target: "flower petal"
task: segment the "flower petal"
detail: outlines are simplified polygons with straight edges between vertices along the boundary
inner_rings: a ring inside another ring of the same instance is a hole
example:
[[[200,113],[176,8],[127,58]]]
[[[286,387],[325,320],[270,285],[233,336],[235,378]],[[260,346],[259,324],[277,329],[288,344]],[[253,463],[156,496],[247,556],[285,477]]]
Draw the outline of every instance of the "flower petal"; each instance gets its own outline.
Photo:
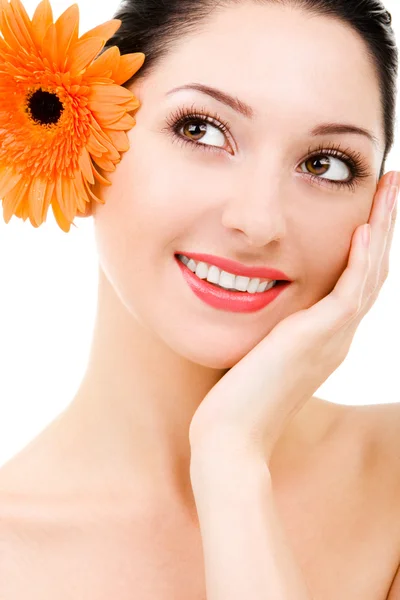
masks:
[[[79,165],[86,180],[93,184],[95,183],[93,174],[92,169],[92,162],[86,148],[83,148],[82,152],[79,158]]]
[[[112,19],[90,30],[81,36],[80,40],[85,40],[90,38],[97,37],[103,38],[105,42],[109,40],[121,26],[122,21],[118,19]]]
[[[77,43],[79,36],[79,23],[80,17],[78,4],[74,4],[62,13],[55,24],[57,34],[58,54],[60,59],[59,68],[64,72],[68,57],[68,51]]]
[[[93,132],[92,130],[89,139],[86,144],[86,147],[90,154],[94,155],[95,156],[103,156],[101,155],[107,152],[107,148],[100,143],[96,138]]]
[[[118,85],[106,85],[94,84],[90,86],[90,93],[88,97],[89,102],[103,102],[122,103],[132,99],[133,93],[129,90]]]
[[[75,177],[72,181],[78,193],[77,197],[78,199],[78,209],[83,212],[85,211],[86,205],[89,201],[88,195],[85,188],[83,181],[83,175],[81,171],[78,171],[75,176]]]
[[[92,121],[91,132],[92,134],[97,141],[106,148],[106,152],[108,156],[108,158],[114,161],[118,161],[120,157],[118,150],[115,147],[110,140],[109,136],[97,125],[98,129],[95,126],[96,121],[94,120]]]
[[[69,54],[68,59],[65,67],[70,70],[72,78],[80,75],[83,70],[88,66],[106,44],[102,38],[91,38],[87,40],[77,42]]]
[[[122,85],[132,77],[143,65],[145,58],[145,54],[138,52],[139,53],[127,54],[120,57],[119,65],[116,66],[113,72],[112,78],[113,78],[116,84]]]
[[[125,152],[129,150],[130,146],[129,140],[127,134],[123,131],[118,131],[108,130],[107,133],[116,149],[120,152]]]
[[[34,178],[31,183],[28,193],[28,198],[27,200],[31,217],[37,226],[41,225],[43,221],[42,214],[43,216],[43,205],[46,193],[46,184],[45,180],[38,178]]]
[[[67,220],[61,209],[59,205],[56,197],[53,197],[52,202],[52,208],[55,219],[59,226],[64,232],[68,233],[70,230],[71,223]]]
[[[111,172],[114,172],[116,167],[114,163],[109,160],[105,157],[101,157],[97,158],[97,157],[94,159],[98,166],[100,166],[103,170]]]
[[[104,51],[86,70],[85,77],[93,77],[104,76],[106,72],[110,71],[110,77],[112,74],[113,66],[116,60],[119,60],[120,54],[118,47],[114,46]]]
[[[62,189],[62,193],[64,202],[65,210],[65,215],[68,220],[72,222],[76,215],[77,206],[76,205],[75,188],[71,184],[71,180],[66,177],[61,177]]]
[[[98,182],[102,183],[102,184],[107,186],[111,186],[112,184],[109,180],[105,179],[96,169],[96,165],[94,163],[93,166],[92,165],[94,175]]]
[[[126,114],[123,118],[118,121],[117,122],[107,126],[108,129],[119,130],[131,129],[136,123],[136,119],[128,114]]]
[[[3,199],[3,217],[5,222],[8,223],[13,215],[14,215],[19,205],[19,204],[23,202],[26,189],[26,184],[24,179],[20,179],[20,180],[15,186]]]
[[[4,11],[3,15],[7,17],[7,21],[12,31],[20,46],[18,51],[24,50],[26,46],[30,47],[32,42],[32,41],[28,32],[26,29],[25,24],[23,20],[19,14],[17,8],[12,4],[14,3],[9,4],[6,2],[2,2],[2,7],[0,8]],[[28,50],[25,51],[28,53]]]
[[[37,49],[42,49],[43,41],[45,35],[48,28],[53,22],[53,15],[51,6],[48,0],[42,0],[35,10],[32,20],[31,34],[34,42],[35,42]]]
[[[5,0],[0,0],[0,27],[3,34],[4,40],[9,47],[17,53],[21,50],[21,41],[19,38],[19,33],[15,30],[10,22],[13,16],[10,12],[11,11],[9,3]],[[15,18],[13,24],[15,26]]]
[[[14,12],[15,17],[19,24],[20,28],[29,44],[31,50],[35,50],[34,42],[31,36],[31,29],[32,25],[29,16],[24,7],[21,0],[12,0],[11,6]]]
[[[49,180],[51,181],[47,181],[45,196],[43,203],[42,220],[42,222],[46,221],[47,216],[49,207],[50,207],[54,192],[55,185],[55,181],[53,180]]]
[[[126,114],[126,110],[117,105],[102,103],[92,102],[88,104],[88,108],[95,113],[95,117],[99,124],[103,126],[107,126],[113,123],[122,118]]]
[[[76,207],[75,198],[73,194],[74,189],[70,185],[70,179],[61,175],[57,178],[55,187],[56,205],[60,210],[67,221],[71,223],[76,215]]]
[[[45,35],[43,39],[43,46],[42,53],[43,57],[48,59],[49,63],[53,66],[55,72],[58,68],[58,60],[57,37],[57,33],[55,25],[51,24],[48,28]]]
[[[87,191],[88,196],[90,196],[95,202],[99,203],[104,204],[104,202],[96,196],[94,194],[90,188],[90,184],[85,180],[83,180],[85,186]]]
[[[17,173],[10,167],[0,169],[0,199],[7,195],[18,183],[22,177],[22,173]]]
[[[128,112],[137,110],[141,105],[140,101],[136,97],[132,97],[131,99],[126,102],[122,105],[124,109]]]
[[[89,201],[86,191],[83,184],[82,175],[81,171],[75,174],[75,178],[71,179],[71,184],[74,186],[76,202],[78,211],[85,212],[87,204]]]

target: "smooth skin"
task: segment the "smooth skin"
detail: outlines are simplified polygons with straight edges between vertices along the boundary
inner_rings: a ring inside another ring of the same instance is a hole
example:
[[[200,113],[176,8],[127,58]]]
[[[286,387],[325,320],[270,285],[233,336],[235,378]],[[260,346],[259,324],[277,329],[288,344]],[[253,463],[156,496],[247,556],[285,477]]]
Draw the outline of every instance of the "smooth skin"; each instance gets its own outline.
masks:
[[[223,377],[208,394],[193,417],[190,429],[192,454],[191,475],[199,516],[205,558],[207,600],[239,600],[245,597],[260,600],[270,597],[276,600],[312,600],[315,596],[291,551],[274,504],[274,478],[270,465],[275,446],[290,421],[328,377],[341,365],[348,353],[358,326],[376,300],[389,272],[389,257],[396,216],[392,217],[399,190],[398,186],[384,185],[390,179],[384,177],[376,193],[369,227],[358,227],[353,237],[348,265],[331,293],[315,305],[292,315],[279,323],[265,339]],[[388,595],[391,600],[397,595],[400,579],[399,573]]]
[[[131,87],[141,102],[136,125],[129,133],[130,148],[115,171],[107,176],[113,185],[97,191],[106,202],[96,207],[93,215],[99,262],[98,304],[89,361],[81,384],[68,408],[15,457],[0,469],[0,596],[8,600],[127,599],[202,600],[206,597],[203,544],[191,476],[192,450],[189,429],[197,410],[207,422],[216,412],[218,392],[232,387],[238,373],[248,374],[258,361],[264,365],[270,337],[278,343],[281,368],[286,367],[285,318],[296,320],[330,294],[347,267],[352,243],[358,247],[357,229],[370,220],[382,162],[384,142],[379,85],[361,39],[345,25],[326,17],[312,17],[296,9],[245,2],[212,13],[202,29],[177,42],[156,70]],[[219,423],[245,416],[239,438],[247,442],[265,434],[265,450],[279,518],[294,555],[316,600],[385,600],[400,560],[399,457],[400,406],[388,398],[373,406],[362,406],[364,398],[355,398],[352,407],[314,397],[289,399],[285,382],[275,382],[272,411],[248,381],[240,384],[244,397],[224,406]],[[204,252],[283,270],[294,282],[277,301],[258,313],[244,315],[215,310],[203,304],[187,286],[175,262],[174,252]],[[351,189],[332,186],[325,179],[347,174],[339,158],[315,181],[304,170],[310,149],[334,144],[361,156],[370,174]],[[226,136],[210,125],[196,144],[182,144],[169,132],[167,122],[182,106],[217,114],[231,126]],[[247,102],[255,112],[252,120],[206,94],[191,90],[169,93],[173,88],[194,82],[211,85]],[[377,145],[364,136],[347,133],[312,136],[309,131],[321,123],[346,121],[372,131]],[[321,369],[311,373],[310,392],[344,354],[352,334],[347,331],[342,345],[332,346]],[[249,523],[247,513],[230,524],[234,536],[236,523]],[[302,377],[297,370],[288,375],[288,386]],[[336,317],[342,306],[342,296],[334,306]],[[36,390],[26,402],[39,402]],[[393,173],[387,173],[380,183],[384,186]],[[380,248],[375,246],[371,256],[378,258]],[[231,505],[238,516],[242,505]],[[205,144],[220,147],[206,152]]]
[[[218,382],[209,392],[194,415],[189,431],[192,448],[200,446],[208,453],[209,438],[232,437],[232,443],[238,443],[263,458],[269,464],[275,445],[293,417],[347,357],[359,324],[374,304],[389,273],[389,259],[397,211],[395,207],[399,190],[397,185],[390,185],[393,174],[382,178],[375,197],[368,226],[360,225],[353,234],[348,264],[331,293],[311,307],[292,314],[275,326],[271,333],[267,336],[227,373]]]

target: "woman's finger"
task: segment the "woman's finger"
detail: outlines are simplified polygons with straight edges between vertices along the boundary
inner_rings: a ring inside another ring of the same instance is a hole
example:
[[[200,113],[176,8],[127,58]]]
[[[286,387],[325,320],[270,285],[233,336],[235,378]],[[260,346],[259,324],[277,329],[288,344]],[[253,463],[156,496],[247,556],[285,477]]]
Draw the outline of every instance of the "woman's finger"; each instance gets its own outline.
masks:
[[[386,245],[381,263],[379,277],[379,281],[378,286],[381,287],[387,278],[389,273],[390,255],[392,244],[396,221],[397,221],[397,215],[398,207],[397,202],[390,217],[389,230],[386,240]]]
[[[369,249],[365,247],[362,236],[364,225],[358,227],[353,235],[348,265],[331,293],[314,307],[320,312],[317,320],[321,323],[326,322],[328,336],[354,321],[359,322],[366,311],[366,307],[378,285],[379,275],[387,246],[388,234],[393,226],[393,222],[387,204],[389,187],[396,174],[389,173],[382,179],[375,195],[369,223],[371,230],[371,240]]]
[[[330,311],[328,311],[331,315],[330,321],[331,325],[330,329],[335,331],[345,325],[357,316],[363,304],[365,289],[371,266],[371,245],[367,246],[364,236],[367,232],[367,226],[364,225],[357,228],[353,236],[348,265],[333,290],[326,298]]]
[[[382,268],[386,257],[390,251],[390,243],[388,246],[388,241],[389,233],[393,233],[394,225],[392,218],[392,210],[389,205],[397,196],[398,190],[398,186],[387,185],[380,189],[375,199],[373,208],[369,223],[371,226],[371,266],[368,278],[364,290],[363,308],[367,311],[371,304],[371,300],[375,301],[379,293],[385,278],[382,275]]]

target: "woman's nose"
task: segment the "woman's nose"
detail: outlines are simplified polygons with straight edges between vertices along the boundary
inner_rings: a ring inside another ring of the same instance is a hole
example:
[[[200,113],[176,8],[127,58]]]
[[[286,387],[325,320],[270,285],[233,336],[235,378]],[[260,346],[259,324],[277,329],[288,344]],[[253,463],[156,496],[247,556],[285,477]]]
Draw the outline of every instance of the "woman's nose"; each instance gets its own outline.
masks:
[[[248,245],[256,247],[263,247],[272,241],[281,240],[285,235],[286,229],[284,187],[279,179],[269,180],[265,172],[263,176],[257,175],[253,173],[250,180],[236,187],[224,204],[222,214],[222,225],[226,228],[242,232],[247,239]]]

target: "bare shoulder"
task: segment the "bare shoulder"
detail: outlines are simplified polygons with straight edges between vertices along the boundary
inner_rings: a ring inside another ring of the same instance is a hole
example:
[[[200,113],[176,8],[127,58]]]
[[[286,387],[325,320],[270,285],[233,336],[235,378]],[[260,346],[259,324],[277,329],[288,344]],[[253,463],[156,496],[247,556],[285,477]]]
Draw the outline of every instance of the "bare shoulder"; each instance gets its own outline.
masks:
[[[19,484],[14,486],[8,469],[3,481],[0,474],[0,598],[17,599],[29,596],[32,600],[58,597],[59,599],[70,597],[68,589],[69,575],[63,571],[65,565],[78,572],[81,564],[85,563],[89,556],[95,555],[102,533],[105,539],[109,539],[111,531],[102,529],[102,514],[97,515],[95,504],[85,506],[78,494],[61,494],[36,488],[29,481],[24,491]]]
[[[380,489],[380,495],[388,508],[390,529],[397,551],[397,559],[394,573],[387,599],[392,600],[400,600],[400,434],[400,402],[391,403],[362,407],[366,435],[371,479],[374,483],[375,489]],[[353,418],[358,414],[355,412]]]
[[[349,426],[359,426],[369,443],[375,446],[380,452],[389,453],[389,458],[400,463],[400,402],[369,405],[351,406],[348,407],[348,422]]]
[[[380,494],[388,509],[390,529],[394,544],[394,548],[397,552],[397,559],[395,563],[395,571],[388,591],[387,600],[400,600],[400,434],[400,402],[395,402],[363,407],[365,419],[365,427],[368,443],[368,456],[371,478],[375,488],[380,490]]]
[[[316,408],[314,413],[321,412],[329,426],[326,428],[327,434],[324,439],[328,440],[328,455],[323,454],[324,460],[330,461],[329,456],[334,458],[334,464],[329,467],[342,472],[342,477],[345,470],[351,476],[358,475],[368,487],[369,493],[377,500],[378,494],[388,509],[392,503],[394,512],[398,517],[399,541],[400,538],[400,402],[368,405],[343,405],[330,402],[315,397],[314,402]]]
[[[79,493],[66,493],[60,490],[56,474],[47,472],[34,457],[34,453],[24,450],[0,468],[0,599],[7,583],[20,580],[18,574],[34,568],[36,556],[47,557],[51,562],[55,543],[62,540],[76,522],[77,511],[73,510],[79,499]],[[10,591],[10,596],[3,596],[15,598]]]
[[[397,513],[399,517],[399,532],[400,529],[400,402],[369,405],[349,406],[345,425],[346,436],[352,436],[361,441],[360,445],[363,453],[363,458],[367,471],[376,485],[380,484],[383,493],[388,493],[398,507]]]

